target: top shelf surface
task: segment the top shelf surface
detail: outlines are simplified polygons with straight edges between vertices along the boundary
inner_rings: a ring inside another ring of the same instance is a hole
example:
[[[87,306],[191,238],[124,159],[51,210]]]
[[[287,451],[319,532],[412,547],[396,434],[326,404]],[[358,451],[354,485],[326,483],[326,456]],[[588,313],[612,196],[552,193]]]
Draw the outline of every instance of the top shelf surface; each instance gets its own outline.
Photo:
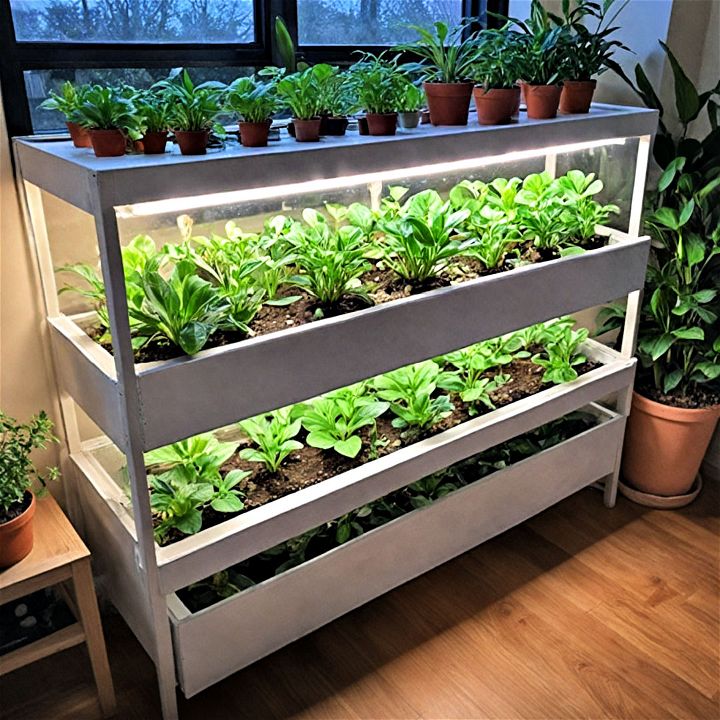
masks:
[[[428,125],[387,137],[351,134],[341,137],[324,137],[317,143],[300,143],[286,136],[264,148],[245,148],[234,142],[203,156],[182,156],[176,146],[163,155],[151,156],[136,154],[113,158],[96,158],[91,149],[73,147],[71,141],[50,141],[37,136],[14,139],[17,158],[24,179],[88,212],[98,212],[113,206],[182,197],[370,173],[589,142],[654,134],[658,112],[640,108],[595,103],[589,114],[561,116],[551,120],[528,120],[523,113],[519,122],[503,126],[481,126],[474,122],[464,127],[433,127]]]

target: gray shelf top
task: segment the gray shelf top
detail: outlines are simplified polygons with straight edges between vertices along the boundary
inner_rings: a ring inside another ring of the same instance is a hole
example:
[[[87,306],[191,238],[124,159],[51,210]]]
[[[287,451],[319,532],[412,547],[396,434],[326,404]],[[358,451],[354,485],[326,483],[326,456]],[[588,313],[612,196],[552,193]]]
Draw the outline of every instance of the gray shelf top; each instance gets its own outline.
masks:
[[[589,114],[561,116],[551,120],[528,120],[523,112],[519,122],[503,126],[479,126],[471,114],[470,125],[461,127],[436,127],[425,125],[413,130],[399,130],[395,137],[361,136],[353,131],[342,137],[324,137],[317,143],[299,143],[286,135],[264,148],[244,148],[233,138],[221,149],[211,149],[205,156],[182,156],[175,145],[163,155],[152,156],[133,154],[115,158],[96,158],[90,148],[73,148],[71,141],[59,141],[36,136],[16,138],[14,142],[16,155],[24,179],[88,212],[119,205],[299,182],[309,180],[379,172],[388,170],[603,140],[654,134],[657,122],[657,112],[643,108],[594,104]]]

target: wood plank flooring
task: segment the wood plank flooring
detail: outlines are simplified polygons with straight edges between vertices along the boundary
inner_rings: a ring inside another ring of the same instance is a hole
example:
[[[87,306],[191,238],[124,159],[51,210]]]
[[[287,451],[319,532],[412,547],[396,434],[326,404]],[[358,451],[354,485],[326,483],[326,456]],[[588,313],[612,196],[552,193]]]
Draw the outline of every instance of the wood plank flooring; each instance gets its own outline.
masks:
[[[486,544],[363,607],[191,699],[180,702],[181,720],[269,720],[288,717],[295,720],[528,719],[602,718],[720,720],[720,495],[718,483],[708,483],[697,503],[675,513],[646,510],[620,498],[616,509],[605,510],[599,492],[588,489]],[[88,661],[84,649],[76,648],[0,679],[0,717],[4,720],[95,720],[100,717]],[[153,666],[121,620],[111,613],[105,617],[109,656],[118,692],[119,718],[126,720],[160,719]]]

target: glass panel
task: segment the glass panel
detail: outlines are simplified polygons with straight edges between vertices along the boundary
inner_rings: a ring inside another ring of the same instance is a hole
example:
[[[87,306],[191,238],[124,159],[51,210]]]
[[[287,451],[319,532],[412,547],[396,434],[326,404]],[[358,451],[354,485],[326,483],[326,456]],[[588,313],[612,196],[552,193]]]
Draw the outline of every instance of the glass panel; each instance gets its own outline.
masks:
[[[417,34],[407,26],[412,24],[428,26],[439,19],[455,26],[462,18],[462,0],[297,0],[299,45],[388,45],[413,40]]]
[[[253,0],[180,0],[176,3],[169,0],[104,0],[10,0],[16,37],[20,41],[87,42],[162,42],[248,43],[254,40]]]
[[[75,83],[97,83],[103,85],[126,83],[138,88],[148,87],[158,80],[167,77],[172,68],[103,68],[70,70],[64,69],[25,71],[24,75],[33,128],[36,133],[59,131],[65,131],[65,121],[60,113],[37,108],[40,104],[47,97],[50,91],[58,91],[61,84],[67,79]],[[196,83],[212,80],[228,83],[239,76],[251,74],[255,68],[243,67],[190,68],[189,72]]]

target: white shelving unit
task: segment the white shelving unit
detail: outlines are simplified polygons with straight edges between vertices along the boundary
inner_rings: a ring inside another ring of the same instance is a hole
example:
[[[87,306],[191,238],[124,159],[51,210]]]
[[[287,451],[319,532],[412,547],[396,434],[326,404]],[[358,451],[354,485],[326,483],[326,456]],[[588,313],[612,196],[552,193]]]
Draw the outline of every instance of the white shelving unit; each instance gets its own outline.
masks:
[[[359,605],[520,522],[579,489],[600,480],[605,481],[605,504],[614,505],[623,432],[632,390],[637,313],[650,241],[639,234],[648,152],[658,115],[642,109],[595,105],[590,114],[498,127],[422,128],[389,138],[349,136],[306,146],[287,139],[263,149],[231,148],[199,158],[176,154],[100,159],[67,143],[25,138],[14,141],[30,233],[40,266],[69,456],[63,466],[73,501],[71,509],[97,559],[109,596],[156,663],[165,720],[177,717],[176,684],[188,696]],[[553,172],[559,155],[633,141],[638,148],[630,165],[632,197],[626,229],[599,229],[610,237],[608,246],[580,255],[533,265],[202,352],[193,357],[135,365],[132,352],[120,248],[119,216],[146,217],[306,191],[316,194],[364,186],[375,199],[386,184],[538,158]],[[548,389],[164,547],[155,545],[143,455],[145,451],[402,366],[542,321],[627,296],[628,310],[621,353],[589,340],[585,351],[599,366],[572,382]],[[202,611],[191,614],[175,594],[181,588],[458,461],[585,406],[597,416],[597,425],[577,436],[371,532],[301,566]],[[89,315],[65,316],[59,308],[44,206],[46,192],[94,216],[115,352],[114,358],[82,331]],[[105,435],[81,441],[75,402]],[[113,476],[126,463],[132,494],[131,503]]]

